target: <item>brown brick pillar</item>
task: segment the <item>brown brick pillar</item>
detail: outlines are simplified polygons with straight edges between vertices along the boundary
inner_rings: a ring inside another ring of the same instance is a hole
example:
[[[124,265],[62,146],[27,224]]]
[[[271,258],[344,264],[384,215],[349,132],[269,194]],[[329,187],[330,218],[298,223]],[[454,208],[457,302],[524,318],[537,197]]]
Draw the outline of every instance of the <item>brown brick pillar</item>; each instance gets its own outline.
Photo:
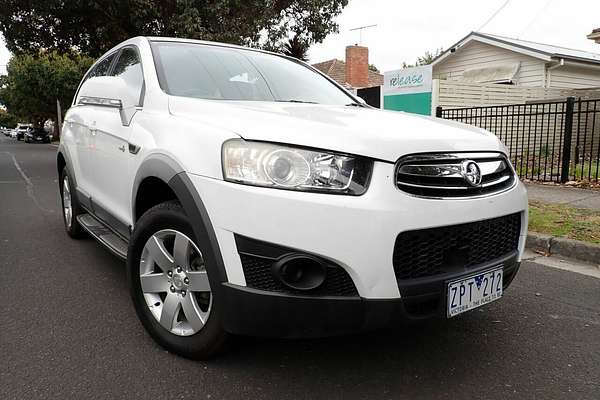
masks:
[[[368,47],[356,46],[346,46],[346,82],[350,84],[353,88],[367,87],[369,86],[368,81]]]

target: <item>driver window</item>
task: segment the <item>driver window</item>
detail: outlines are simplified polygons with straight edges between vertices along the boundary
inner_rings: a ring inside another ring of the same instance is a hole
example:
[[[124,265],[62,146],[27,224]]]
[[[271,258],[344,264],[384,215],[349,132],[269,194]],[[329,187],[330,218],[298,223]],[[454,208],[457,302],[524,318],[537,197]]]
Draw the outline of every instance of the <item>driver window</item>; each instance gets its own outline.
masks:
[[[132,48],[124,48],[121,52],[112,72],[112,76],[122,77],[126,84],[139,99],[140,99],[143,85],[143,75],[140,60],[136,51]]]

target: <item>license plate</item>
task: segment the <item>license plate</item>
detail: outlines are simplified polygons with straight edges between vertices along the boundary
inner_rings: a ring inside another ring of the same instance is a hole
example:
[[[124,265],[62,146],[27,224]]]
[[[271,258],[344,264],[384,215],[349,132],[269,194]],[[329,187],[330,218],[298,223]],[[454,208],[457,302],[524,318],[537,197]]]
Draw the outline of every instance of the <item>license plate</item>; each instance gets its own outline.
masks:
[[[493,269],[465,278],[448,283],[447,317],[449,318],[499,299],[502,295],[502,282],[503,272],[502,265]]]
[[[36,138],[37,141],[41,141],[42,139],[43,138],[38,138],[40,137]]]

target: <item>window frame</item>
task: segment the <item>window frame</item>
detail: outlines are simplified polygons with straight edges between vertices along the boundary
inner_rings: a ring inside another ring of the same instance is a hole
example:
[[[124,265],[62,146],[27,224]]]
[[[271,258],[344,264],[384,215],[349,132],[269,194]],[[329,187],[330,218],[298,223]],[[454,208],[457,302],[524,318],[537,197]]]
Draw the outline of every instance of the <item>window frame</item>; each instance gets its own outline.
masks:
[[[89,78],[91,73],[97,68],[100,63],[104,61],[111,56],[115,56],[110,63],[109,67],[107,71],[107,75],[102,76],[108,76],[112,71],[115,61],[119,58],[117,57],[120,53],[120,49],[117,49],[103,56],[96,61],[89,69],[83,77],[79,85],[75,94],[72,102],[72,106],[79,106],[78,101],[77,101],[81,87],[85,81]]]
[[[137,45],[133,44],[128,44],[121,47],[117,50],[117,55],[111,64],[109,71],[107,76],[114,76],[113,73],[115,67],[120,57],[122,52],[127,49],[133,49],[136,54],[139,61],[142,77],[142,84],[140,90],[140,95],[136,107],[143,107],[145,96],[145,76],[143,64],[141,54]]]
[[[145,96],[145,74],[141,54],[137,45],[133,44],[128,44],[114,50],[98,59],[86,73],[80,83],[73,99],[72,106],[80,106],[77,101],[80,89],[83,84],[89,77],[89,76],[99,64],[110,56],[114,56],[105,75],[101,76],[113,76],[112,74],[115,66],[123,50],[130,48],[134,50],[138,58],[142,74],[142,86],[140,92],[140,97],[135,107],[143,107]]]

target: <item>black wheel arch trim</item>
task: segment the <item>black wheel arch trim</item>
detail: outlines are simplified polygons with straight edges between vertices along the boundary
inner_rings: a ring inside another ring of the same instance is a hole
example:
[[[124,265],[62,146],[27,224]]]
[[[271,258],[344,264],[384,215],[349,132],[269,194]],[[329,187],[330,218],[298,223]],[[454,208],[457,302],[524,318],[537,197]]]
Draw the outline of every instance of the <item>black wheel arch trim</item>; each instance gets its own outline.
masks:
[[[214,267],[212,272],[211,285],[214,290],[219,288],[221,283],[228,281],[225,267],[216,235],[207,210],[199,195],[195,189],[192,182],[185,172],[180,172],[171,178],[168,182],[169,187],[173,190],[181,204],[192,225],[197,240],[202,243],[207,243],[208,254],[203,254],[206,261],[206,266],[210,269]]]
[[[62,156],[65,162],[65,165],[69,174],[69,177],[73,183],[74,186],[77,190],[77,181],[74,172],[72,168],[72,164],[70,156],[67,150],[64,145],[60,144],[57,151],[56,160],[56,166],[59,180],[58,178],[59,191],[61,188],[62,183],[60,179],[61,177],[62,169],[58,169],[59,161],[59,157]]]
[[[176,162],[164,154],[156,153],[148,156],[141,164],[136,173],[133,183],[131,196],[132,212],[134,219],[137,214],[136,205],[136,198],[140,184],[145,179],[151,177],[157,178],[168,184],[174,176],[184,171],[184,169]]]
[[[208,244],[209,254],[205,255],[208,260],[207,266],[214,267],[210,284],[218,289],[220,283],[228,281],[226,271],[217,238],[207,210],[197,191],[181,165],[170,157],[160,153],[154,153],[144,159],[137,171],[132,188],[132,215],[136,215],[135,203],[138,190],[141,183],[145,178],[152,177],[160,179],[170,187],[181,204],[192,225],[197,240]]]

